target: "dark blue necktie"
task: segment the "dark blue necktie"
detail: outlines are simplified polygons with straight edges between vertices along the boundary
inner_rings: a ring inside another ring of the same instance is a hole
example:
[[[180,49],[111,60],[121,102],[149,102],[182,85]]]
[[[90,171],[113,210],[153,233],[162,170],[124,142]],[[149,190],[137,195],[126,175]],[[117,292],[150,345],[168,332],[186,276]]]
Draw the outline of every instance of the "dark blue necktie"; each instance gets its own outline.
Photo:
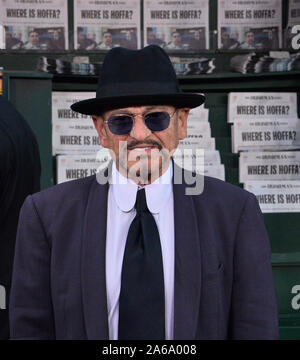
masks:
[[[142,189],[137,192],[137,197],[135,206],[136,210],[136,215],[130,226],[127,238],[124,255],[122,268],[121,287],[119,302],[119,340],[161,340],[165,339],[165,305],[163,268],[161,247],[158,229],[154,218],[147,206],[145,193],[145,189]]]

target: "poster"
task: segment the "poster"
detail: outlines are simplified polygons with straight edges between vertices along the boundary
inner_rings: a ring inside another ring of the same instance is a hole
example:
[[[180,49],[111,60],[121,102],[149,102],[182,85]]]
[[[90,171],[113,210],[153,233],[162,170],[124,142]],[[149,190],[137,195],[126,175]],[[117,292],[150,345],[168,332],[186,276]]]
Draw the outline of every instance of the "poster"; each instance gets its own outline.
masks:
[[[191,149],[181,149],[180,147],[174,152],[173,157],[174,161],[178,166],[190,171],[195,172],[202,175],[214,177],[219,179],[225,181],[225,168],[223,164],[221,164],[220,155],[219,151],[216,150],[212,151],[197,148]]]
[[[203,105],[190,109],[190,111],[188,116],[188,120],[187,123],[189,128],[189,125],[193,124],[193,126],[197,126],[196,125],[201,123],[202,122],[208,122],[209,118],[209,109],[205,108],[204,105]]]
[[[300,119],[282,119],[277,121],[273,119],[253,120],[244,119],[235,122],[231,128],[232,132],[232,151],[235,153],[242,150],[291,150],[300,148]]]
[[[97,132],[94,127],[93,122],[90,116],[78,113],[71,110],[70,105],[78,101],[96,97],[94,92],[52,92],[52,149],[53,155],[60,154],[90,153],[98,151],[100,145]]]
[[[101,149],[101,145],[98,136],[97,132],[92,122],[86,122],[86,124],[79,123],[76,121],[71,120],[67,122],[54,123],[52,127],[52,147],[53,155],[60,154],[73,154],[88,153],[92,153],[96,152]]]
[[[263,213],[273,213],[296,212],[300,212],[300,181],[249,181],[244,184],[244,189],[245,189],[255,194],[258,201],[261,209]]]
[[[221,165],[221,161],[220,154],[218,150],[214,150],[210,151],[211,150],[197,149],[184,149],[177,148],[173,155],[173,157],[174,161],[178,163],[179,166],[183,167],[185,161],[189,164],[192,160],[197,158],[197,160],[199,164],[203,164],[205,166],[217,166]]]
[[[56,159],[57,163],[57,184],[67,181],[81,178],[89,176],[96,174],[99,168],[103,169],[102,168],[108,164],[111,159],[108,149],[103,149],[97,153],[84,155],[83,154],[77,155],[58,155]]]
[[[69,48],[68,39],[68,4],[67,0],[41,0],[37,1],[27,0],[0,0],[0,24],[4,25],[5,33],[5,49],[10,50],[63,50]]]
[[[74,48],[82,50],[110,50],[111,48],[120,46],[131,49],[137,49],[141,47],[140,30],[140,0],[134,0],[109,1],[93,0],[74,0]]]
[[[211,130],[209,122],[193,120],[189,121],[188,119],[187,136],[185,139],[179,141],[179,148],[183,149],[187,148],[188,149],[195,148],[193,149],[198,149],[215,150],[215,139],[211,137]]]
[[[73,103],[91,98],[95,98],[96,95],[95,92],[71,92],[67,91],[65,92],[61,91],[55,92],[55,90],[52,94],[52,123],[59,123],[63,121],[77,120],[83,122],[85,125],[87,122],[92,125],[92,120],[90,116],[82,114],[72,111],[70,107]]]
[[[200,139],[207,139],[211,138],[211,132],[210,123],[208,122],[191,121],[190,123],[188,120],[187,135],[187,139],[191,139],[195,138]]]
[[[281,118],[297,118],[297,92],[231,92],[228,97],[228,111],[227,122],[232,123],[240,119],[255,119],[270,118],[272,115],[277,120]]]
[[[201,135],[200,136],[196,135],[192,136],[189,136],[183,140],[180,140],[179,143],[178,148],[182,150],[185,149],[200,149],[211,150],[215,150],[215,138],[206,138]]]
[[[218,48],[227,49],[240,49],[244,50],[263,49],[277,49],[282,47],[282,0],[258,0],[254,1],[242,0],[218,0]]]
[[[167,51],[172,51],[176,50],[185,51],[197,51],[209,48],[209,0],[203,0],[178,1],[148,0],[144,0],[144,46],[154,44],[162,47]]]
[[[300,180],[300,151],[293,151],[277,152],[244,152],[240,153],[239,162],[239,182],[242,183],[249,181],[258,180]]]

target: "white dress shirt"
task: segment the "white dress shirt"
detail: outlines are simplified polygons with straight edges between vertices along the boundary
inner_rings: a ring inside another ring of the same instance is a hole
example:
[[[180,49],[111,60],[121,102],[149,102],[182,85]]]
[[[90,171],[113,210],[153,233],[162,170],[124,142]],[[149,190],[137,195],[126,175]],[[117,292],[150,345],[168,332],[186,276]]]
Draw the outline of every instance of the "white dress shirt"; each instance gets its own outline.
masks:
[[[113,162],[112,171],[112,183],[109,187],[108,196],[107,221],[106,248],[106,278],[109,336],[109,340],[118,340],[119,300],[121,281],[121,274],[123,258],[127,236],[130,225],[134,218],[136,213],[134,207],[139,186],[132,181],[122,176],[118,171]],[[167,340],[173,340],[174,311],[174,215],[172,177],[173,173],[172,162],[164,174],[153,183],[145,186],[146,199],[148,207],[156,222],[160,236],[163,262],[165,291],[165,332]]]

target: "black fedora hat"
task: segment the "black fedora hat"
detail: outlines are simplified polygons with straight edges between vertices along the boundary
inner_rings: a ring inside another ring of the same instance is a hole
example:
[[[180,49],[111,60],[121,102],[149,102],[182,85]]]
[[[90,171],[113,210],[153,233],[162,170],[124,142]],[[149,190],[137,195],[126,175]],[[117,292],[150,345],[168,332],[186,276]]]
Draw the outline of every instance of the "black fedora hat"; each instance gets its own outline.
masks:
[[[71,109],[77,112],[88,115],[98,115],[107,110],[131,106],[154,105],[172,105],[179,108],[185,107],[192,108],[199,106],[204,102],[205,98],[203,95],[194,93],[184,93],[180,90],[174,69],[168,56],[163,49],[156,45],[150,45],[140,50],[131,50],[119,47],[111,49],[105,57],[98,83],[96,98],[89,99],[77,102],[71,105]]]

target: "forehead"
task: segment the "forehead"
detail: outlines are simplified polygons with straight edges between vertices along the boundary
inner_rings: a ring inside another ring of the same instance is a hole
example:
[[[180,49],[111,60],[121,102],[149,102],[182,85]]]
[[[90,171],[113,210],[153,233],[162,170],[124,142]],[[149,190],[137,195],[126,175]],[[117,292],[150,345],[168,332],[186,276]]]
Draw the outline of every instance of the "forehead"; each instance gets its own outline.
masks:
[[[160,110],[163,111],[172,111],[174,108],[174,106],[168,105],[148,105],[144,106],[136,106],[126,107],[110,110],[103,113],[103,115],[104,117],[119,113],[144,113],[148,111]]]

